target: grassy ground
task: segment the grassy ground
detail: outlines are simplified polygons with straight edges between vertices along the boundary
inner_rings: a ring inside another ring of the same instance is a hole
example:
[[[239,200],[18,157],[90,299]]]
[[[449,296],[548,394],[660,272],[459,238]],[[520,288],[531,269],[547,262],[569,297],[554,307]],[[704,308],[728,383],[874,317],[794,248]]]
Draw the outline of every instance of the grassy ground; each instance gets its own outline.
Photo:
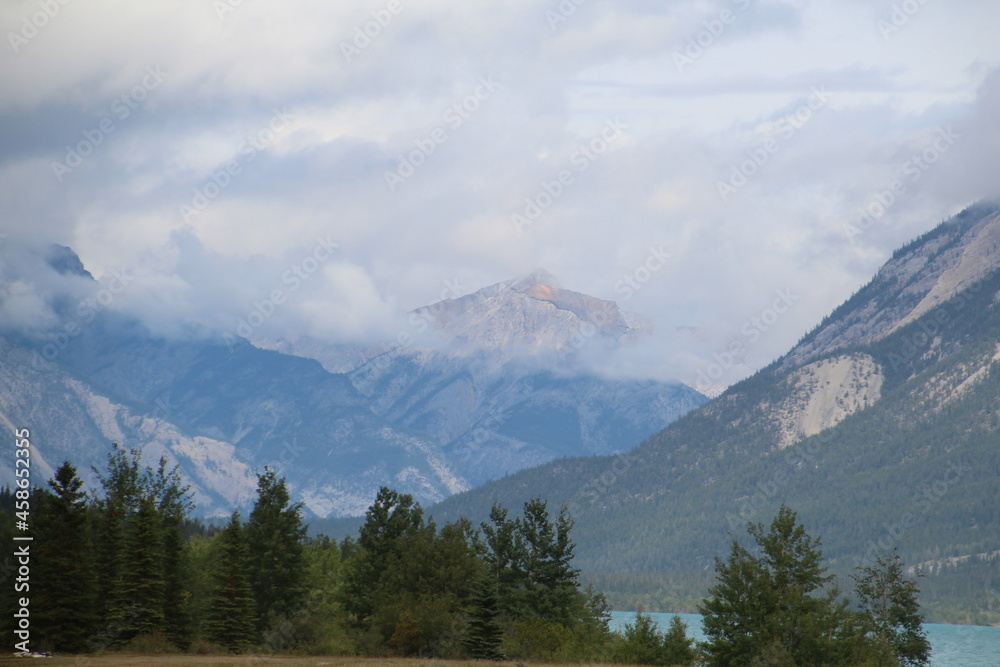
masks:
[[[461,667],[488,666],[525,667],[522,663],[501,663],[393,658],[364,658],[325,656],[303,657],[271,657],[248,655],[217,656],[167,655],[137,655],[110,653],[98,656],[70,656],[47,658],[37,663],[27,658],[0,657],[0,665],[19,665],[37,664],[43,667],[188,667],[215,666],[250,667]],[[531,667],[547,667],[533,663]]]

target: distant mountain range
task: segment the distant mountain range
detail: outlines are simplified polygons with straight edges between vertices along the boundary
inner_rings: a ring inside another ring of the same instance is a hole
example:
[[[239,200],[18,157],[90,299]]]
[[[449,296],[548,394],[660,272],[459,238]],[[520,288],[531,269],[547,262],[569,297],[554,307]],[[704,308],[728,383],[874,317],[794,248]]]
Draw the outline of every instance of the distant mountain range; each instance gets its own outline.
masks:
[[[825,319],[782,358],[670,425],[624,455],[557,460],[452,497],[428,510],[440,521],[463,515],[482,520],[495,500],[511,508],[538,494],[570,507],[576,519],[577,564],[619,607],[642,603],[647,609],[690,610],[711,581],[713,557],[726,553],[731,537],[744,535],[746,521],[769,521],[783,502],[793,507],[812,534],[822,536],[824,552],[840,576],[892,549],[925,572],[923,603],[933,619],[955,622],[1000,623],[1000,264],[1000,208],[983,203],[965,211],[897,251],[867,285]]]
[[[43,269],[73,279],[76,291],[52,304],[60,319],[40,330],[7,326],[0,340],[0,416],[8,427],[32,429],[37,479],[46,478],[67,457],[89,475],[89,466],[103,464],[112,441],[143,448],[149,458],[165,455],[177,463],[195,490],[200,514],[224,515],[248,500],[256,489],[253,474],[268,464],[288,479],[290,489],[314,518],[363,514],[381,484],[391,486],[429,504],[485,481],[560,457],[622,452],[707,399],[683,384],[604,379],[586,371],[574,358],[582,346],[622,346],[641,333],[643,324],[613,303],[563,289],[544,271],[413,311],[408,318],[412,329],[388,346],[338,346],[316,340],[248,341],[194,334],[183,339],[158,337],[136,321],[94,305],[101,289],[71,249],[54,247]],[[11,275],[15,267],[5,267],[7,286],[48,278],[40,275]],[[0,483],[12,483],[13,464],[0,470]]]
[[[892,548],[925,573],[922,601],[932,621],[1000,623],[1000,214],[1000,206],[984,203],[970,208],[895,252],[875,277],[778,360],[709,401],[686,385],[605,379],[589,372],[579,357],[613,352],[646,335],[647,325],[610,302],[565,290],[544,270],[409,312],[405,329],[387,345],[341,346],[314,339],[233,341],[207,336],[166,339],[92,301],[100,288],[70,249],[52,249],[43,270],[73,281],[74,288],[51,304],[60,317],[40,328],[6,322],[0,341],[0,417],[9,429],[32,428],[37,481],[67,457],[82,467],[102,463],[112,440],[171,456],[194,486],[201,511],[220,516],[253,495],[253,472],[269,464],[288,478],[293,495],[305,502],[315,528],[342,535],[356,528],[342,518],[363,512],[382,483],[415,496],[439,522],[463,516],[482,521],[495,501],[513,509],[535,495],[569,507],[576,520],[577,564],[619,609],[637,603],[648,609],[691,610],[712,579],[712,561],[750,521],[768,521],[782,502],[795,508],[840,577]],[[21,261],[3,268],[2,298],[14,302],[41,270]],[[0,483],[9,483],[13,465],[2,466]]]
[[[610,352],[647,334],[648,326],[637,316],[620,310],[617,304],[561,288],[553,276],[540,268],[526,278],[498,283],[468,295],[414,310],[408,318],[415,336],[423,334],[433,345],[408,344],[356,349],[348,355],[342,347],[314,341],[262,343],[277,350],[318,359],[329,371],[345,371],[358,392],[370,401],[373,411],[394,425],[431,436],[458,474],[472,486],[559,457],[614,453],[632,447],[654,431],[704,402],[706,398],[683,384],[607,379],[580,370],[574,361],[582,348]]]

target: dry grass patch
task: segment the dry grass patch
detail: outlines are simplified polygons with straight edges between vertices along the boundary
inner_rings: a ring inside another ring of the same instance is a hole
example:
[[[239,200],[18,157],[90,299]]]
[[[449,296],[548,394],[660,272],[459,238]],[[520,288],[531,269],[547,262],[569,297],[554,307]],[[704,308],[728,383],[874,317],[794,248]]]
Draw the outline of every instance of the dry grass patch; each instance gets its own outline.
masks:
[[[368,658],[329,656],[296,657],[290,656],[222,655],[195,656],[182,654],[174,655],[139,655],[114,653],[97,656],[65,656],[34,660],[26,658],[0,657],[0,665],[36,665],[40,667],[191,667],[214,666],[251,667],[491,667],[525,667],[525,663],[514,662],[494,663],[486,661],[453,661],[434,659]],[[530,667],[557,667],[540,663],[530,663]],[[613,667],[595,664],[590,667]]]

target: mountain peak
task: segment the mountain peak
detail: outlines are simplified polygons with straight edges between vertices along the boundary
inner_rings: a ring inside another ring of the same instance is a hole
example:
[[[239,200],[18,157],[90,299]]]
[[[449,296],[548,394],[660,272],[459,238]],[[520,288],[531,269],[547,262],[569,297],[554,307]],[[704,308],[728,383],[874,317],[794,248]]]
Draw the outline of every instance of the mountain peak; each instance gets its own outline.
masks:
[[[958,294],[1000,269],[1000,206],[980,202],[897,250],[869,283],[827,317],[783,358],[781,369],[800,366],[840,349],[874,344],[940,307]],[[938,312],[942,316],[952,316],[946,312]]]
[[[78,255],[69,247],[53,243],[49,247],[45,257],[46,261],[51,268],[61,275],[65,275],[69,274],[84,277],[93,280],[93,276],[84,266]]]
[[[560,289],[562,288],[560,281],[552,274],[544,268],[537,268],[524,278],[515,282],[512,288],[518,291],[525,292],[539,286],[544,287]]]
[[[490,351],[506,359],[514,349],[531,353],[567,352],[593,336],[614,347],[639,334],[638,320],[629,317],[613,302],[563,288],[555,277],[545,269],[539,268],[523,278],[510,280],[485,287],[473,293],[415,310],[415,314],[432,322],[435,329],[446,337],[450,353],[462,355]],[[581,330],[592,332],[581,336]]]

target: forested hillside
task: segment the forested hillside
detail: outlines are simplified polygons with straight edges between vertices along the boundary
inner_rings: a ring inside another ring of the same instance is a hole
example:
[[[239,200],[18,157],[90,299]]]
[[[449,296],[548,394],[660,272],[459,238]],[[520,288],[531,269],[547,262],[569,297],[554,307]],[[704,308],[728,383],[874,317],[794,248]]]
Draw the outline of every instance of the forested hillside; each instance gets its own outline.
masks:
[[[1000,525],[1000,406],[1000,252],[995,238],[1000,224],[996,206],[971,209],[898,251],[876,278],[830,316],[787,355],[621,456],[595,459],[566,459],[513,475],[443,502],[430,510],[445,519],[459,512],[480,517],[495,500],[509,505],[542,488],[553,503],[566,503],[577,520],[580,563],[615,606],[639,603],[668,610],[690,610],[710,579],[710,560],[745,522],[772,514],[782,502],[797,508],[805,524],[823,536],[825,553],[837,575],[897,547],[907,563],[921,563],[929,574],[924,594],[932,619],[999,623]]]

